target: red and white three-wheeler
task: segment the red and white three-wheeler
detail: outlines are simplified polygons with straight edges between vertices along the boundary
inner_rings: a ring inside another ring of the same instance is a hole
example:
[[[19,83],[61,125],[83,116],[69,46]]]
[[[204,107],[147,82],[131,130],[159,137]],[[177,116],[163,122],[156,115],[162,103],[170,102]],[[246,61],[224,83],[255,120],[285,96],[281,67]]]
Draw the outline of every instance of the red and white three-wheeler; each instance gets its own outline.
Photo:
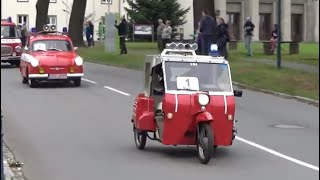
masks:
[[[134,102],[132,119],[135,144],[140,151],[145,148],[147,138],[158,141],[165,145],[197,145],[198,157],[201,163],[206,164],[209,162],[214,151],[217,146],[231,146],[237,131],[235,127],[235,96],[242,97],[242,90],[233,90],[229,62],[222,57],[205,56],[196,54],[197,44],[182,44],[170,43],[167,47],[160,55],[154,56],[146,56],[144,70],[145,75],[144,92],[137,95]]]

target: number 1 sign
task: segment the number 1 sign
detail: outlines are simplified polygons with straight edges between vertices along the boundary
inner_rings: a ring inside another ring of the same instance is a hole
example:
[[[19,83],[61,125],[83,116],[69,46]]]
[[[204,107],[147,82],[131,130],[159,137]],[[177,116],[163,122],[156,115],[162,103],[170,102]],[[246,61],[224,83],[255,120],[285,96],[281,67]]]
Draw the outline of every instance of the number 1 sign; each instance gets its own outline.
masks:
[[[188,90],[199,91],[199,81],[197,77],[177,77],[177,89],[180,90]]]

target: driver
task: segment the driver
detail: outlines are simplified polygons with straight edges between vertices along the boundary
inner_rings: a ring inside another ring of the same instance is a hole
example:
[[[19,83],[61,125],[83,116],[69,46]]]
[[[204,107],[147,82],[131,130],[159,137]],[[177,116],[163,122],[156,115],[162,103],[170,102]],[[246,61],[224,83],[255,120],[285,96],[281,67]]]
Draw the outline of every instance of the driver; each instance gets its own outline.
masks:
[[[164,79],[163,74],[162,63],[161,63],[157,65],[153,68],[152,73],[152,84],[153,94],[158,95],[163,95],[164,89]]]

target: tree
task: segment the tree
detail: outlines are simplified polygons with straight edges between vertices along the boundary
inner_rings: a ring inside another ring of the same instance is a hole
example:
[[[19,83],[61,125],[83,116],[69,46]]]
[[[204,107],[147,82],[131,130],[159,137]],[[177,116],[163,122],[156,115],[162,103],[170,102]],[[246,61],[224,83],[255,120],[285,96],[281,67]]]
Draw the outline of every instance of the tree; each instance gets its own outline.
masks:
[[[125,8],[128,14],[131,19],[131,22],[145,24],[153,24],[156,28],[158,24],[158,19],[160,18],[164,20],[170,20],[172,24],[172,26],[177,26],[182,25],[186,23],[185,15],[187,14],[190,9],[191,8],[183,9],[182,10],[180,3],[175,0],[135,0],[135,2],[132,1],[134,0],[127,0],[128,3],[130,8]]]
[[[47,24],[48,18],[48,12],[50,0],[38,0],[36,4],[36,12],[37,10],[36,19],[36,32],[42,31],[45,24]]]
[[[75,0],[74,0],[70,17],[69,26],[69,34],[75,46],[81,47],[85,46],[85,44],[83,40],[83,28],[85,12],[86,8],[87,0],[77,0],[75,3]]]
[[[208,10],[210,15],[215,19],[216,17],[215,11],[215,7],[214,0],[193,0],[194,16],[194,28],[196,29],[198,27],[198,23],[200,20],[202,16],[202,11],[207,9]]]

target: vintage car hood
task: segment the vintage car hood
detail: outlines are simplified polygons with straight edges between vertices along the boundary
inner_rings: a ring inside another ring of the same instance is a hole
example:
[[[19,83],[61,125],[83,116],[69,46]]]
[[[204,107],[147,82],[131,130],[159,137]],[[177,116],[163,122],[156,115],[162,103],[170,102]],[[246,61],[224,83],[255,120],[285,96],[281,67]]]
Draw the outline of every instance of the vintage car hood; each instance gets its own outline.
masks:
[[[76,56],[76,55],[72,53],[58,52],[51,53],[47,52],[43,53],[33,53],[33,56],[40,61],[40,65],[45,66],[71,66],[74,64],[74,60]]]

